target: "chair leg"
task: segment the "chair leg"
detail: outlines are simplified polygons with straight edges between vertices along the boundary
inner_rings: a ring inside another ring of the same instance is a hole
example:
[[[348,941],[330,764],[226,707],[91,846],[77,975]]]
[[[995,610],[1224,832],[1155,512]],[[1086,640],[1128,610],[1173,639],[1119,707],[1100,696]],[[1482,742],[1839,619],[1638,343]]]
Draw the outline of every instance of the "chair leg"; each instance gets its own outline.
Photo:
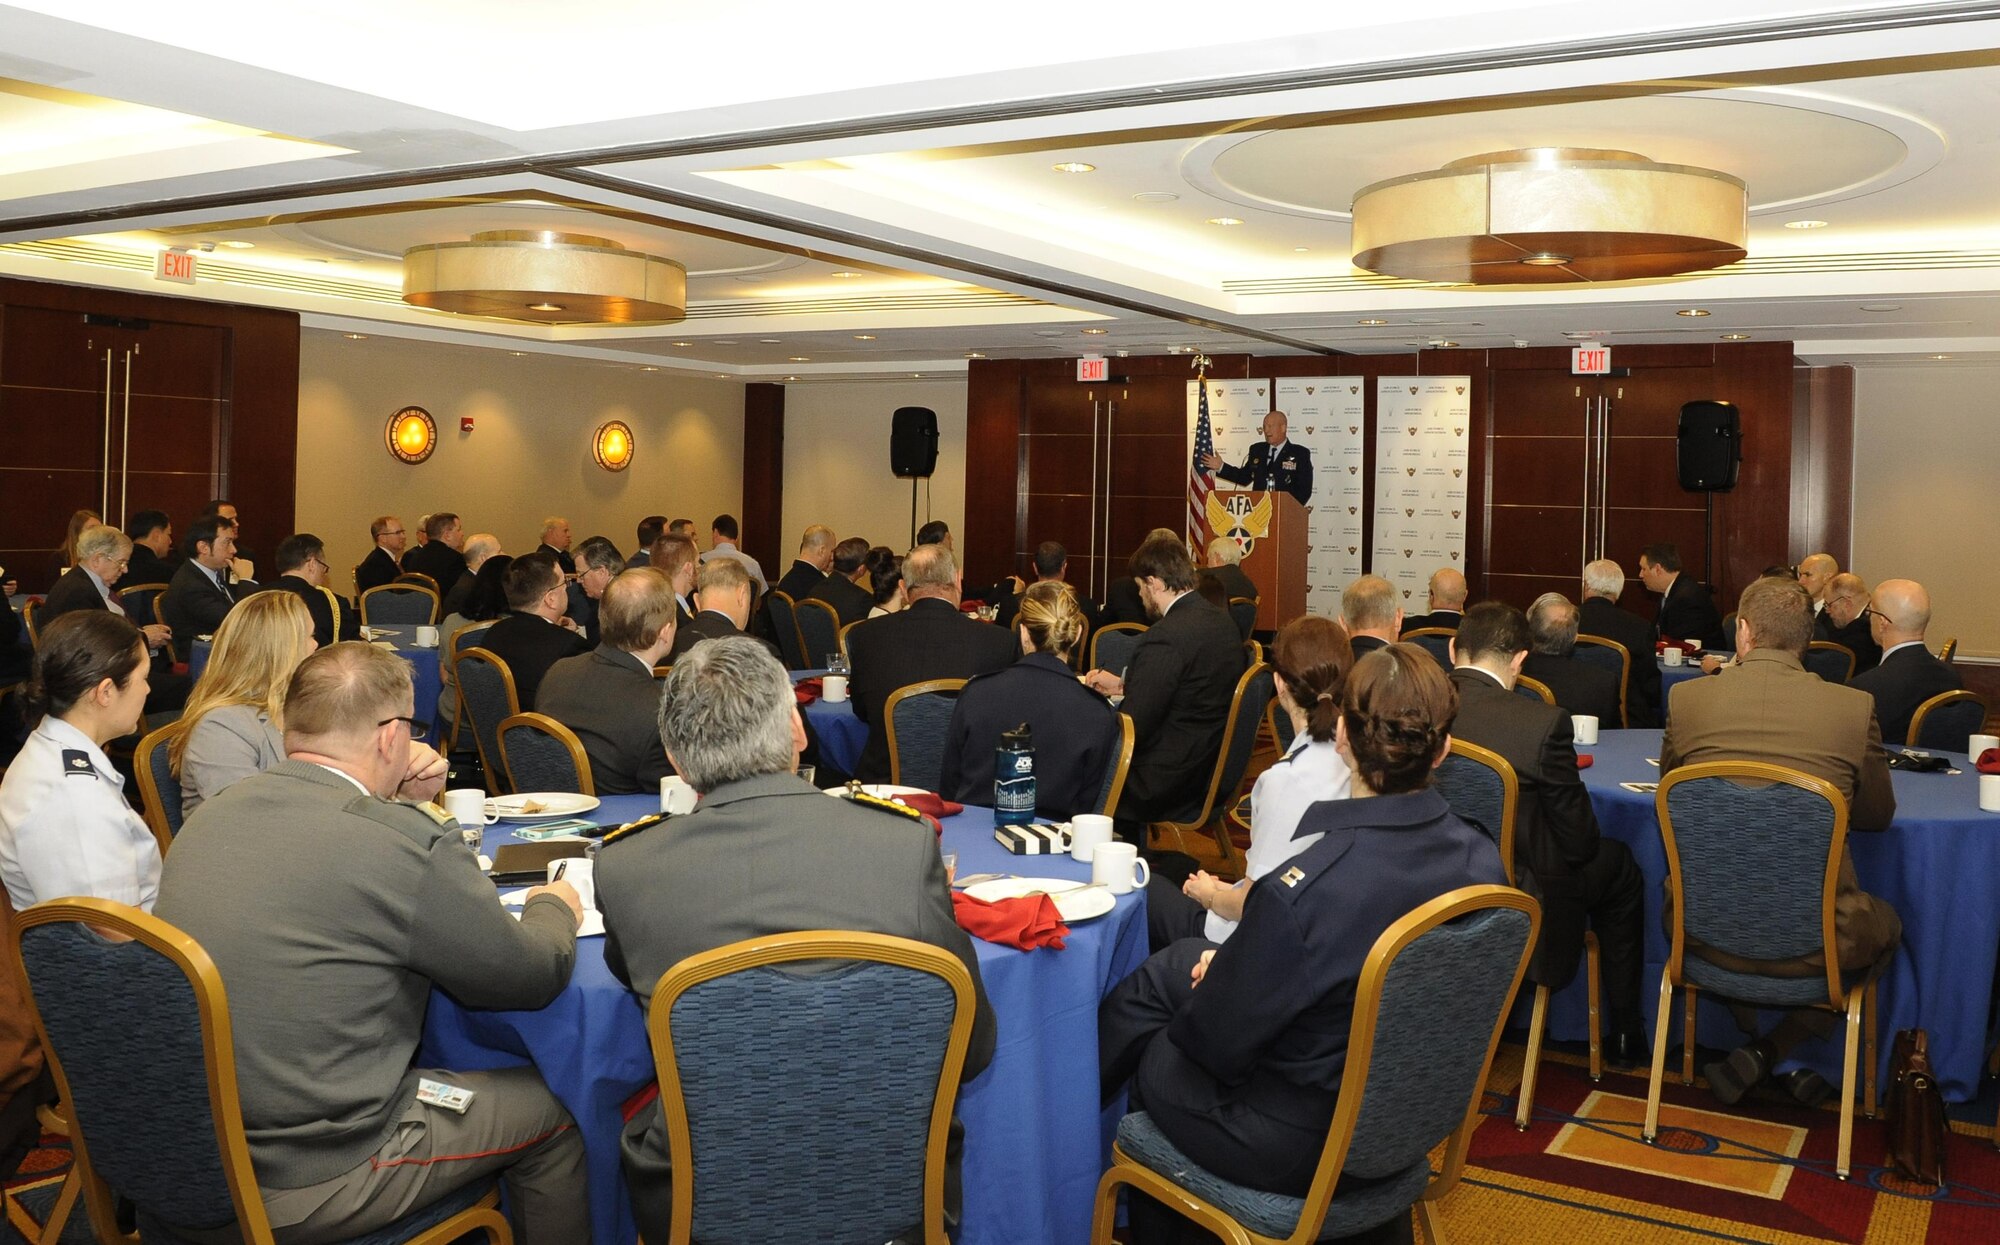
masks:
[[[56,1200],[35,1241],[35,1245],[55,1245],[62,1240],[67,1222],[74,1211],[82,1190],[82,1174],[73,1167],[64,1177]]]
[[[1692,1086],[1695,1079],[1696,1027],[1697,1004],[1695,987],[1689,986],[1684,988],[1683,1053],[1682,1080],[1684,1085]],[[1669,1000],[1662,999],[1662,1016]]]
[[[1650,1144],[1655,1141],[1658,1131],[1658,1120],[1668,1043],[1668,1025],[1663,1022],[1656,1024],[1652,1065],[1650,1072],[1647,1105],[1641,1139]],[[1664,1017],[1670,1015],[1673,992],[1673,984],[1670,975],[1663,969],[1659,994],[1658,1015]]]
[[[1547,1013],[1551,992],[1547,985],[1538,985],[1535,989],[1530,1028],[1519,1090],[1515,1122],[1517,1129],[1525,1131],[1529,1126],[1533,1097],[1544,1038]]]
[[[1840,1127],[1837,1150],[1836,1175],[1843,1182],[1850,1175],[1852,1135],[1856,1092],[1855,1076],[1861,1029],[1862,990],[1850,994],[1846,1011],[1846,1027],[1841,1095]]]
[[[1589,1075],[1593,1083],[1600,1082],[1603,1074],[1600,946],[1594,932],[1587,932],[1585,940],[1585,964],[1588,1006]]]
[[[1875,984],[1872,980],[1867,986],[1864,995],[1863,1050],[1866,1115],[1871,1119],[1878,1115],[1877,1071],[1879,1060],[1877,1050],[1878,1001]]]
[[[1428,1245],[1446,1245],[1436,1201],[1426,1199],[1418,1202],[1418,1218],[1422,1236]]]
[[[1222,866],[1233,870],[1235,861],[1233,844],[1230,837],[1226,815],[1218,811],[1210,822],[1220,854]]]

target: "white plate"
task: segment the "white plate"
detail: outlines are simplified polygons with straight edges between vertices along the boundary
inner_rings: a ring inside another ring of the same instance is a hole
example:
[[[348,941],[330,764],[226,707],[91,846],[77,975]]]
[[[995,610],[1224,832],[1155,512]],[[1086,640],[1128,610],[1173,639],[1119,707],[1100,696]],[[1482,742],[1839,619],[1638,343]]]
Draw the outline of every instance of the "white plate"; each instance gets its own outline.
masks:
[[[886,799],[904,795],[919,794],[927,794],[926,789],[908,786],[901,786],[889,784],[865,784],[860,787],[862,792],[874,797]],[[846,795],[847,787],[826,788],[824,793],[838,797]]]
[[[514,794],[487,800],[484,808],[487,815],[496,816],[503,822],[532,822],[574,817],[599,807],[600,802],[597,798],[574,793],[548,792]],[[538,811],[528,814],[519,810],[528,802],[536,802],[544,806]]]
[[[963,893],[986,902],[1018,897],[1040,891],[1048,892],[1064,923],[1074,923],[1099,917],[1113,910],[1117,898],[1104,887],[1089,888],[1091,884],[1071,879],[1051,878],[1005,878],[976,884],[965,888]]]

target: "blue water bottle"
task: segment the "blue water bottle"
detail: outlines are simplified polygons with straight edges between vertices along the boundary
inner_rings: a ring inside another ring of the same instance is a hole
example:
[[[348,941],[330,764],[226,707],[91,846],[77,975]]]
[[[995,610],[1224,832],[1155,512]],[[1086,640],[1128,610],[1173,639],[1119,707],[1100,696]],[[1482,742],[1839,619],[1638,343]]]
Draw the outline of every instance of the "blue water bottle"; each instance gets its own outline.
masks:
[[[996,825],[1025,825],[1034,822],[1036,810],[1036,786],[1034,772],[1034,749],[1029,725],[1025,722],[1002,734],[996,753],[994,807]]]

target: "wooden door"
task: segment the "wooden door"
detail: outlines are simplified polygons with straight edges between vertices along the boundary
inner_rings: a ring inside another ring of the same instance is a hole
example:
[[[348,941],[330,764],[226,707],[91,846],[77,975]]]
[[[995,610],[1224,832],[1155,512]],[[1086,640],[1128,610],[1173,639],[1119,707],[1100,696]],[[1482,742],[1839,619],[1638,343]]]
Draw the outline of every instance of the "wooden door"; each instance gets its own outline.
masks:
[[[1485,584],[1474,593],[1525,607],[1544,591],[1560,591],[1574,599],[1594,524],[1585,504],[1596,492],[1591,447],[1598,382],[1550,370],[1495,370],[1491,375],[1485,518]]]
[[[112,481],[112,503],[120,523],[141,509],[162,509],[172,517],[177,541],[206,502],[221,493],[220,467],[227,459],[224,386],[229,330],[220,327],[156,322],[136,336],[128,375],[115,375],[113,460],[123,469]],[[264,550],[272,549],[280,536],[262,532]],[[259,533],[244,533],[244,541],[254,543]]]
[[[1677,433],[1680,409],[1686,402],[1715,397],[1713,368],[1704,366],[1634,368],[1629,376],[1601,381],[1608,436],[1605,442],[1603,539],[1601,556],[1616,560],[1629,576],[1625,605],[1646,614],[1649,603],[1636,579],[1639,551],[1649,543],[1670,542],[1678,546],[1684,572],[1706,582],[1715,582],[1705,557],[1705,495],[1680,489],[1678,482]]]
[[[1039,543],[1052,540],[1063,544],[1069,555],[1068,579],[1082,592],[1101,597],[1098,577],[1101,560],[1093,555],[1101,546],[1106,515],[1101,493],[1107,465],[1104,460],[1106,409],[1111,393],[1106,385],[1086,386],[1062,378],[1029,378],[1026,384],[1024,431],[1020,438],[1023,477],[1023,521],[1017,528],[1015,559],[1021,577],[1033,582],[1032,558]]]

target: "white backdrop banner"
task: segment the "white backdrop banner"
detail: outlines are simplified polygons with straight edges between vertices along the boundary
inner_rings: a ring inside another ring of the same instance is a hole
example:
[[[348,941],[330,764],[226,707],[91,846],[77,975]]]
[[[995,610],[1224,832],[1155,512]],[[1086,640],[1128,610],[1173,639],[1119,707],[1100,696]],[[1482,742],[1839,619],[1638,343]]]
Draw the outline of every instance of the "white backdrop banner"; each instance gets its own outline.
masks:
[[[1271,409],[1270,380],[1225,380],[1209,379],[1207,383],[1212,436],[1215,452],[1231,465],[1240,465],[1251,445],[1262,439],[1261,426],[1264,415]],[[1198,408],[1197,382],[1189,382],[1187,389],[1187,420],[1190,453]],[[1226,490],[1238,487],[1218,477],[1213,481],[1216,488]]]
[[[1315,468],[1307,545],[1307,613],[1338,618],[1342,589],[1362,572],[1363,495],[1365,382],[1359,377],[1292,377],[1275,380],[1275,407],[1288,415],[1288,438],[1309,450]]]
[[[1402,609],[1413,614],[1427,610],[1429,576],[1442,566],[1463,569],[1470,428],[1468,376],[1380,377],[1377,382],[1377,445],[1370,571],[1387,579],[1399,590]]]

